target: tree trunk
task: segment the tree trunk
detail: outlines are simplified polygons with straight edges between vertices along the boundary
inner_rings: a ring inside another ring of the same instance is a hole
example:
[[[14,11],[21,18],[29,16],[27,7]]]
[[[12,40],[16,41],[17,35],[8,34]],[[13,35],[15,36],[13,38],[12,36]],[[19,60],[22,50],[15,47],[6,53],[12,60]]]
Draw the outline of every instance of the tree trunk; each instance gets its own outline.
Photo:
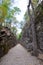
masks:
[[[33,11],[32,14],[31,16],[29,8],[28,6],[28,11],[30,18],[30,22],[32,30],[32,34],[33,42],[33,48],[34,54],[37,53],[37,45],[36,34],[34,21],[35,21],[35,17],[33,12],[34,12],[34,9],[32,3],[31,1],[32,11]]]

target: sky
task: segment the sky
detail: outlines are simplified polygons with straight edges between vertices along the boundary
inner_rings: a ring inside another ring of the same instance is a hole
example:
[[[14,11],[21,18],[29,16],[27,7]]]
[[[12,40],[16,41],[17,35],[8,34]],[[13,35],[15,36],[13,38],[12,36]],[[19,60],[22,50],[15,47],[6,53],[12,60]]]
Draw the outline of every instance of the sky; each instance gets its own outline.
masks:
[[[23,17],[27,9],[28,1],[29,0],[14,0],[15,5],[14,3],[13,6],[18,6],[16,7],[20,8],[21,12],[19,13],[21,14],[16,16],[18,21],[19,21],[19,22],[23,20]]]
[[[19,15],[16,15],[17,20],[20,22],[22,21],[25,13],[27,9],[28,1],[29,0],[15,0],[14,2],[16,3],[12,5],[14,6],[18,6],[16,7],[20,8],[21,11]],[[17,27],[18,31],[17,33],[20,33],[21,31],[22,30],[18,28]]]
[[[28,0],[17,0],[19,1],[16,0],[16,6],[20,8],[21,12],[19,13],[21,14],[16,16],[18,21],[21,22],[19,21],[23,20],[23,17],[27,9]]]

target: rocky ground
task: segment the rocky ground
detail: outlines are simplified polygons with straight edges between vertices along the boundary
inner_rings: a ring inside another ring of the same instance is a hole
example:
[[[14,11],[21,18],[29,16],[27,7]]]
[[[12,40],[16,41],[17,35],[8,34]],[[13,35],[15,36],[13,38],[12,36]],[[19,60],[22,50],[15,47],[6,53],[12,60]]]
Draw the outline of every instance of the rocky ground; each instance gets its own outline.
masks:
[[[39,65],[43,65],[43,64],[40,63],[42,62],[35,57],[33,55],[32,57],[30,53],[26,51],[26,49],[19,44],[17,45],[10,50],[7,55],[6,55],[0,59],[0,65]]]

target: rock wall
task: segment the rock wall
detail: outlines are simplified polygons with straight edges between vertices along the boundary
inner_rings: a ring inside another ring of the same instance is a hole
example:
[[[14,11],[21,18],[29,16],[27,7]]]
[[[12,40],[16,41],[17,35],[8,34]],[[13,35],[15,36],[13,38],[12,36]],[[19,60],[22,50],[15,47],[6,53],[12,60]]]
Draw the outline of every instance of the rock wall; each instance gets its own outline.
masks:
[[[17,43],[17,39],[16,38],[9,28],[7,27],[3,27],[0,31],[0,57],[4,55],[8,52],[10,48],[14,47]]]
[[[38,49],[43,52],[43,0],[37,7],[35,10],[35,19],[34,24],[35,22],[35,28],[37,41],[37,49]],[[22,40],[23,44],[21,43],[24,47],[28,49],[31,48],[32,50],[33,44],[32,40],[33,42],[32,37],[33,39],[32,33],[31,24],[28,22],[27,21],[22,31]],[[30,25],[29,26],[29,24],[30,24]]]

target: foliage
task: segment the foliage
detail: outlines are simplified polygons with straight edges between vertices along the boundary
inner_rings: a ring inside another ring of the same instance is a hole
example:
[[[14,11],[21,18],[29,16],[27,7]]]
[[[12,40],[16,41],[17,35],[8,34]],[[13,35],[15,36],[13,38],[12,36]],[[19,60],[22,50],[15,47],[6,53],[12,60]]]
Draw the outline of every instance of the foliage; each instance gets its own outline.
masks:
[[[20,29],[24,29],[23,28],[25,24],[25,23],[26,22],[22,21],[18,24],[20,25]]]
[[[0,14],[1,12],[0,17],[0,22],[3,22],[7,14],[7,7],[6,9],[5,5],[2,4],[0,7]]]
[[[43,4],[38,4],[40,5],[36,8],[35,13],[35,15],[37,19],[37,22],[41,21],[43,18]]]
[[[11,28],[12,23],[16,25],[17,22],[18,24],[17,18],[16,20],[16,15],[20,13],[22,11],[17,7],[12,7],[12,0],[2,0],[2,3],[0,5],[0,23],[2,23],[2,26],[4,22],[4,26],[10,27],[10,29],[13,29],[13,32],[15,27],[14,26]]]
[[[33,7],[34,7],[35,9],[38,4],[39,0],[32,0]]]
[[[17,28],[15,27],[11,27],[11,29],[16,36],[17,30]]]
[[[24,15],[24,19],[27,21],[29,21],[29,18],[27,10]]]
[[[17,39],[20,40],[22,36],[22,31],[21,33],[17,35]]]

